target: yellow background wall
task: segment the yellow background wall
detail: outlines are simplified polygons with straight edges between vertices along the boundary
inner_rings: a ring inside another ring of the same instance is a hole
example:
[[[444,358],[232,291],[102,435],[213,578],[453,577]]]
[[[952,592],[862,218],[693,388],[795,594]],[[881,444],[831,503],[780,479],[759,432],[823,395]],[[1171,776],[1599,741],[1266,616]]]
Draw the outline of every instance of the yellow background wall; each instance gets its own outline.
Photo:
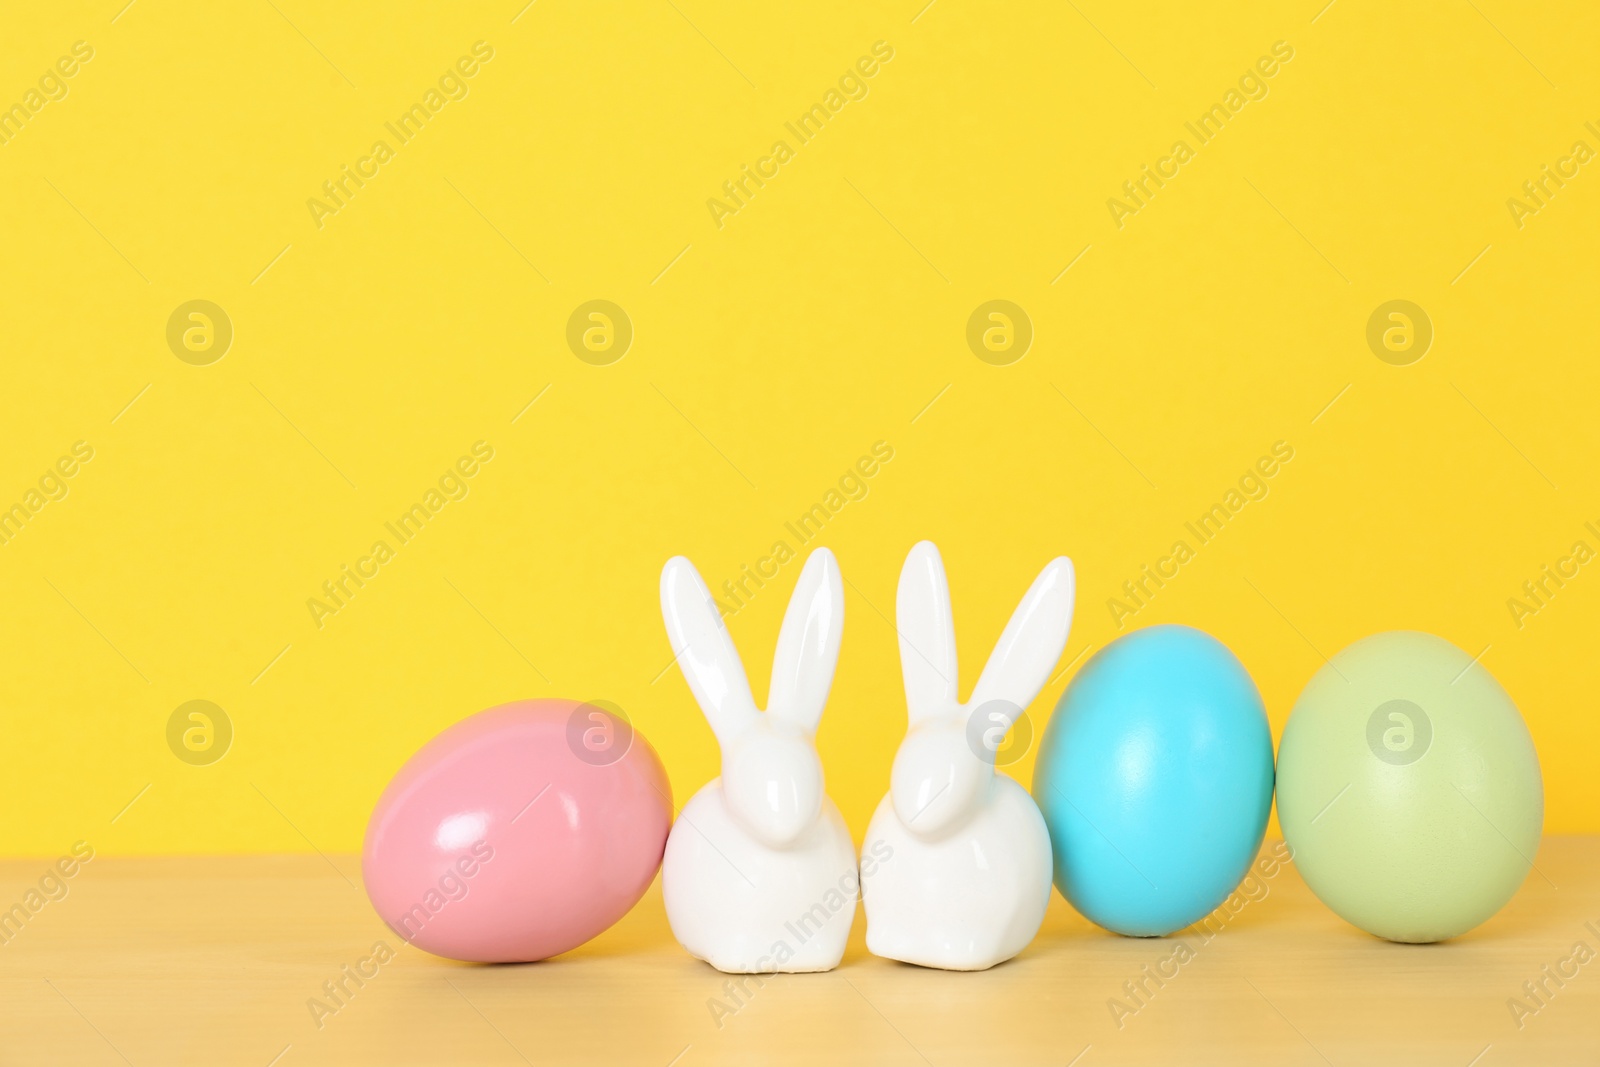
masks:
[[[1182,13],[1120,4],[819,3],[773,11],[693,0],[598,5],[546,0],[356,10],[295,0],[226,4],[110,0],[8,10],[0,37],[0,103],[20,101],[78,40],[94,53],[1,147],[1,507],[17,502],[80,440],[94,453],[0,550],[1,853],[58,853],[79,838],[106,852],[353,850],[386,779],[427,737],[476,710],[519,697],[554,695],[615,701],[659,749],[680,802],[717,772],[715,745],[671,660],[656,602],[661,562],[685,552],[715,586],[753,564],[878,441],[894,454],[823,530],[849,581],[844,653],[820,737],[830,788],[858,834],[883,790],[905,715],[891,614],[899,562],[917,538],[936,540],[950,569],[966,688],[1033,574],[1057,552],[1077,561],[1080,603],[1064,666],[1119,633],[1108,603],[1281,440],[1294,457],[1125,627],[1180,621],[1212,631],[1239,653],[1263,689],[1276,733],[1322,657],[1375,630],[1424,628],[1478,654],[1521,704],[1544,762],[1550,831],[1600,831],[1596,752],[1600,565],[1587,564],[1535,613],[1515,619],[1507,601],[1581,541],[1600,549],[1595,305],[1600,163],[1588,162],[1536,212],[1515,215],[1506,202],[1582,142],[1600,151],[1599,15],[1592,5],[1244,3]],[[338,613],[315,621],[307,603],[480,440],[494,456]],[[729,620],[761,695],[797,563]],[[567,347],[568,316],[594,298],[624,307],[635,336],[621,361],[591,366]],[[225,759],[191,767],[168,750],[168,717],[196,698],[223,708],[235,733]],[[967,346],[968,316],[992,298],[1024,308],[1035,336],[1021,361],[990,366]],[[1420,362],[1390,366],[1367,346],[1368,317],[1393,298],[1424,308],[1435,336]],[[168,348],[168,317],[195,298],[224,308],[235,337],[219,362],[191,366]],[[407,144],[385,130],[481,40],[493,53]],[[786,129],[881,41],[893,53],[806,145]],[[1293,50],[1214,138],[1202,145],[1187,129],[1278,43]],[[794,154],[735,214],[706,206],[781,139]],[[1182,138],[1195,153],[1136,213],[1107,206]],[[306,205],[382,139],[394,153],[335,214]],[[1066,670],[1031,709],[1040,724],[1072,674]]]

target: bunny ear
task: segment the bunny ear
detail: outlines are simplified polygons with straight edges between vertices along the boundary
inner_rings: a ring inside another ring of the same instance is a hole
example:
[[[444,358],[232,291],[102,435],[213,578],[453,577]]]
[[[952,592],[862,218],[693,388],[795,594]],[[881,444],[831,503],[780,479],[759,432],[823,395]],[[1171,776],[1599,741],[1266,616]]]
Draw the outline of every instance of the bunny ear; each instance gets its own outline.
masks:
[[[661,577],[661,602],[664,621],[676,660],[720,744],[725,746],[755,720],[757,713],[742,664],[710,593],[693,564],[682,555],[668,560]]]
[[[996,700],[1011,706],[1013,718],[1029,705],[1043,687],[1065,647],[1071,627],[1075,593],[1075,575],[1072,563],[1066,556],[1052,560],[1037,577],[1010,620],[989,659],[973,693],[969,706],[976,709]]]
[[[815,733],[832,683],[841,643],[844,605],[840,570],[831,551],[821,547],[810,554],[786,610],[775,653],[767,712],[801,726],[809,733]]]
[[[896,621],[909,718],[913,722],[950,712],[957,707],[957,663],[953,618],[947,578],[939,551],[931,542],[923,541],[914,546],[903,565],[897,592]]]

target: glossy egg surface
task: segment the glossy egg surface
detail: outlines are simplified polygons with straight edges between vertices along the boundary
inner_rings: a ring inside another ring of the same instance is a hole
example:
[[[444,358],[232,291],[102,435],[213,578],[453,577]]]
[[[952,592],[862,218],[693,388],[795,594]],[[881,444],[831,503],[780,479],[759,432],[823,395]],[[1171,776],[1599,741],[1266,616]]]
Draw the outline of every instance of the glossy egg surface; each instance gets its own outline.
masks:
[[[448,728],[420,749],[397,773],[377,803],[366,834],[361,865],[367,893],[379,915],[400,937],[434,954],[467,961],[504,962],[541,960],[579,946],[617,922],[645,892],[659,867],[672,817],[670,785],[656,752],[625,718],[597,704],[544,698],[507,704],[478,713]]]

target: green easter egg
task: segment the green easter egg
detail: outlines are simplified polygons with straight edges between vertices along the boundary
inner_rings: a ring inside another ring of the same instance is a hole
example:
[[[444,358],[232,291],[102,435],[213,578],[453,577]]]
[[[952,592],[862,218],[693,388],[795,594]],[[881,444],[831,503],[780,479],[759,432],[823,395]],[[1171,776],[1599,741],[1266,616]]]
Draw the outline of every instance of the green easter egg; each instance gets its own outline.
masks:
[[[1540,841],[1543,811],[1542,781],[1536,751],[1518,708],[1492,675],[1469,655],[1438,636],[1398,630],[1371,636],[1346,647],[1312,677],[1297,701],[1282,735],[1277,764],[1277,798],[1280,823],[1298,869],[1314,893],[1337,914],[1363,930],[1396,942],[1433,942],[1457,936],[1488,920],[1512,897],[1530,870]]]

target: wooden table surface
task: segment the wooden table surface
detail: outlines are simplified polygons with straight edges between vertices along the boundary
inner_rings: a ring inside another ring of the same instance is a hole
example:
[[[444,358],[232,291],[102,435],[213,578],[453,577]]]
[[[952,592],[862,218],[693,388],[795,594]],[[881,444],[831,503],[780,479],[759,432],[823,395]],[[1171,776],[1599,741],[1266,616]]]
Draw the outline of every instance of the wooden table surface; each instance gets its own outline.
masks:
[[[1269,881],[1211,938],[1196,932],[1158,940],[1121,939],[1092,927],[1056,897],[1040,937],[1021,957],[986,973],[945,973],[886,962],[866,954],[860,913],[843,966],[828,974],[775,976],[738,994],[727,977],[685,955],[669,935],[657,886],[624,921],[596,941],[559,959],[531,965],[477,966],[443,961],[406,946],[380,923],[362,892],[355,857],[94,858],[38,909],[0,948],[0,1064],[276,1065],[633,1063],[659,1067],[716,1064],[1159,1064],[1211,1063],[1473,1065],[1600,1063],[1600,960],[1575,945],[1600,951],[1600,837],[1547,838],[1520,894],[1495,920],[1455,942],[1432,946],[1390,945],[1351,928],[1321,906],[1290,866]],[[0,908],[23,900],[51,867],[44,859],[0,862]],[[382,942],[398,951],[351,995],[337,1003],[323,989]],[[1531,1000],[1523,983],[1542,982],[1551,995]],[[1170,975],[1159,987],[1143,975],[1159,965]],[[1123,984],[1142,980],[1149,993],[1134,999]]]

